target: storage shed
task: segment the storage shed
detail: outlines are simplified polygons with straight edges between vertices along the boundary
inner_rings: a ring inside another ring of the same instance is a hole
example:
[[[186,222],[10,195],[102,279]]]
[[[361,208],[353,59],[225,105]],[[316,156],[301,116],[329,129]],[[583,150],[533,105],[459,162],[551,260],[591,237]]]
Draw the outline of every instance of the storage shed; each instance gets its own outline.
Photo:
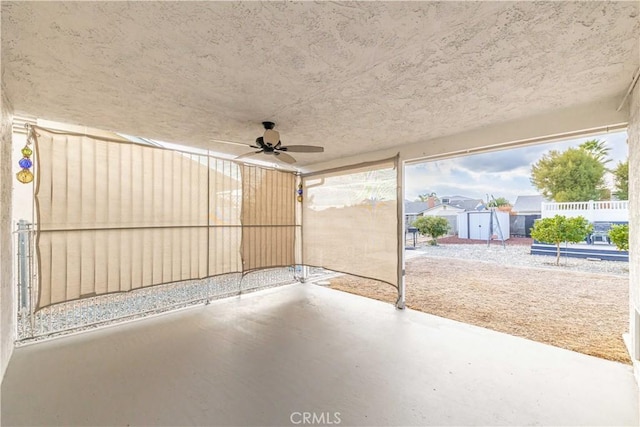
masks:
[[[509,215],[507,212],[495,211],[469,211],[458,214],[458,237],[467,239],[488,240],[489,236],[496,236],[495,238],[499,239],[500,235],[498,230],[501,230],[504,240],[509,239],[510,231]]]

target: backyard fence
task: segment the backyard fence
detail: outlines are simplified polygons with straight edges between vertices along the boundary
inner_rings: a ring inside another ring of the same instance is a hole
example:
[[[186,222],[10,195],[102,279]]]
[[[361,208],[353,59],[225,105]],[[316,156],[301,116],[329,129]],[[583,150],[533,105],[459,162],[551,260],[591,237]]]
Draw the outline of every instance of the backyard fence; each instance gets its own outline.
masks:
[[[629,201],[583,201],[585,202],[542,203],[541,214],[542,218],[547,218],[559,215],[570,217],[582,216],[592,223],[598,221],[623,222],[628,222],[629,216]]]

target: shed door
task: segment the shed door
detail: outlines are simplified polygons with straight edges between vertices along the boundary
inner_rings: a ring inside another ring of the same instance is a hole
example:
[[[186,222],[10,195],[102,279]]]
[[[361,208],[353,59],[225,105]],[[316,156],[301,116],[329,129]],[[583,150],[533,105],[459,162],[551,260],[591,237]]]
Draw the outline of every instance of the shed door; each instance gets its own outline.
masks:
[[[469,239],[487,240],[489,231],[489,224],[485,220],[487,217],[481,214],[473,214],[473,213],[469,215]]]

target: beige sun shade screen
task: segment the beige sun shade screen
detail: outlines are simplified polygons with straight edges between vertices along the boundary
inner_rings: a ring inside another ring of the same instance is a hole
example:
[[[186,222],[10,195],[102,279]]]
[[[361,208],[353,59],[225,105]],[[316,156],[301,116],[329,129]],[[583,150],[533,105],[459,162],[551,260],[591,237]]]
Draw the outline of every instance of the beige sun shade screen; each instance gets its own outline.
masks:
[[[37,177],[36,199],[38,218],[39,308],[60,302],[160,284],[241,271],[240,245],[241,241],[240,208],[242,199],[239,166],[229,161],[133,144],[108,141],[83,136],[59,135],[37,128]]]
[[[240,250],[242,234],[241,225],[241,215],[243,199],[241,173],[242,166],[226,160],[210,158],[209,163],[210,194],[209,199],[209,246],[208,250],[209,258],[209,276],[242,271],[242,263]]]
[[[268,267],[289,266],[294,264],[294,245],[296,229],[295,212],[296,207],[295,176],[291,173],[244,165],[242,169],[242,185],[244,198],[242,209],[242,248],[243,270],[248,271]]]
[[[397,174],[396,161],[394,159],[372,165],[362,166],[303,177],[304,196],[302,218],[302,250],[303,264],[325,268],[358,276],[384,281],[397,287],[398,247]]]

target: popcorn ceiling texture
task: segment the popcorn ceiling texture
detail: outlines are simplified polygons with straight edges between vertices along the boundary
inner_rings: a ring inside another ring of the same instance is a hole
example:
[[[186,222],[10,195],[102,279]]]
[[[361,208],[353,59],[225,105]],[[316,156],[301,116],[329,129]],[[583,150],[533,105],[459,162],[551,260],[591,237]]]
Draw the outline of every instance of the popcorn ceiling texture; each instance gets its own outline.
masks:
[[[251,143],[262,133],[261,120],[275,120],[284,143],[325,145],[325,154],[297,154],[301,165],[414,143],[612,97],[622,97],[640,60],[637,53],[640,35],[639,2],[369,2],[365,3],[223,2],[2,2],[2,50],[3,78],[17,112],[25,112],[38,117],[133,134],[238,154],[248,151],[241,147],[210,142],[213,138]]]

